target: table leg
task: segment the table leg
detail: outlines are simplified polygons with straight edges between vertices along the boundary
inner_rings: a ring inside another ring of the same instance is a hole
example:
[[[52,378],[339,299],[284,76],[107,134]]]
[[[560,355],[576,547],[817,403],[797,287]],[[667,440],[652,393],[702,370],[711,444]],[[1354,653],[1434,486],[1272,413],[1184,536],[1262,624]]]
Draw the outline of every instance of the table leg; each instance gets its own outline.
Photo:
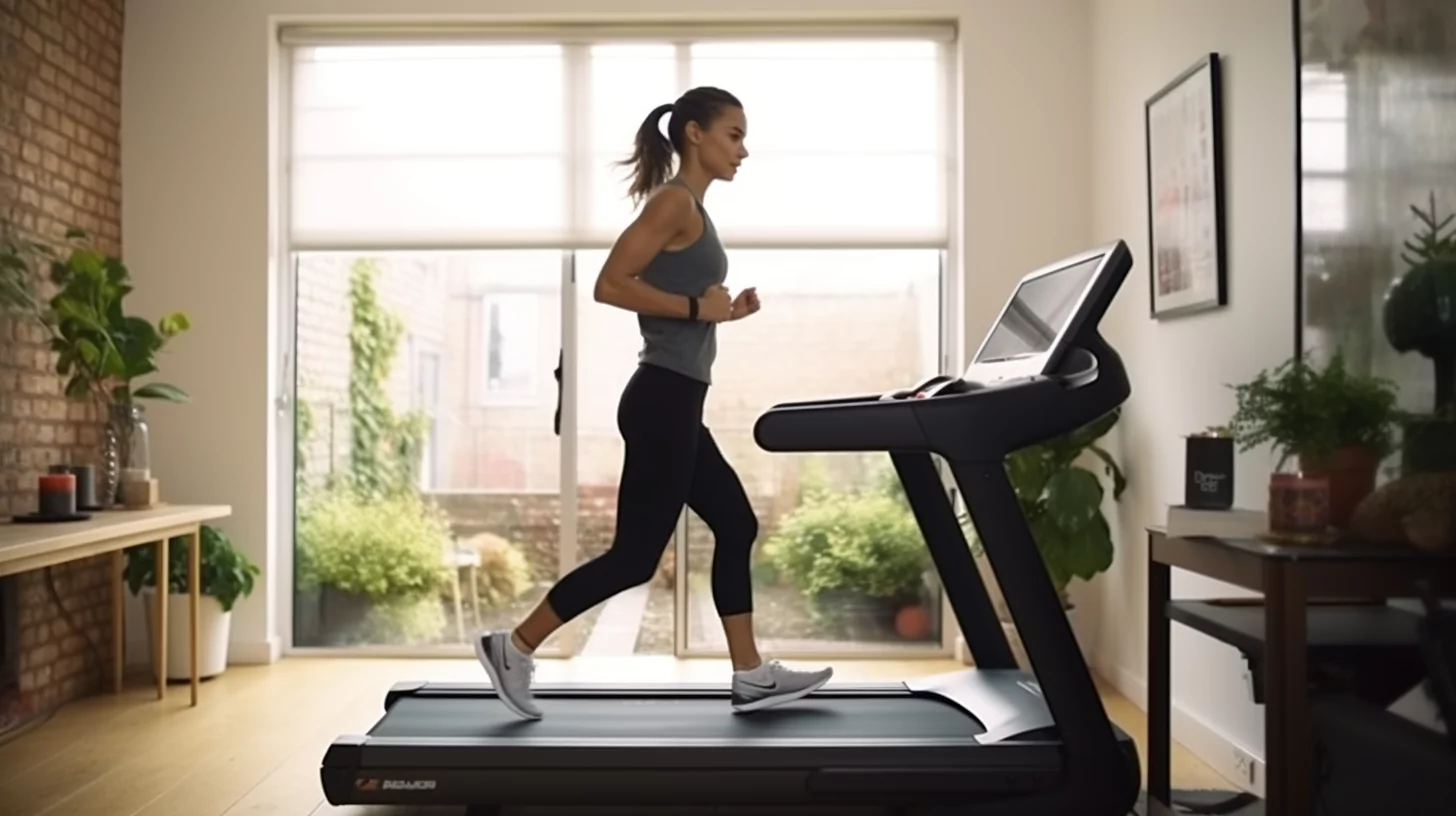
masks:
[[[1171,732],[1170,663],[1170,622],[1165,614],[1170,597],[1170,566],[1148,560],[1147,631],[1147,703],[1148,707],[1147,760],[1147,786],[1150,812],[1156,802],[1161,812],[1171,812],[1170,769]]]
[[[157,700],[165,699],[167,678],[169,583],[170,568],[169,559],[169,543],[166,539],[156,542],[155,575],[154,654],[155,675],[157,686]]]
[[[189,592],[189,637],[191,706],[197,706],[199,694],[199,654],[200,576],[200,527],[192,530],[188,536]]]
[[[114,550],[111,554],[111,571],[112,643],[113,674],[112,679],[113,693],[120,694],[123,688],[125,661],[125,620],[124,616],[125,550]]]
[[[1310,815],[1311,750],[1307,679],[1306,586],[1299,565],[1272,561],[1265,565],[1266,609],[1265,713],[1266,811],[1271,816],[1306,816]]]

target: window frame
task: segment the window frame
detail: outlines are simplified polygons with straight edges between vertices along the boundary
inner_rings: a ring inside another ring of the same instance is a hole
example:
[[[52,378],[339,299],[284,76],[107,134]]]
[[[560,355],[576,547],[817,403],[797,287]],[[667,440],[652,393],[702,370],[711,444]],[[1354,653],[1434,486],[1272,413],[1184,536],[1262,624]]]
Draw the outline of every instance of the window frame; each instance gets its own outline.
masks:
[[[934,249],[940,257],[940,360],[943,371],[957,374],[965,362],[964,184],[959,35],[956,22],[933,21],[907,24],[820,21],[807,23],[721,24],[701,26],[621,26],[586,23],[577,25],[401,27],[279,25],[275,50],[277,85],[270,103],[279,129],[271,138],[270,161],[277,179],[271,214],[275,236],[270,253],[278,284],[279,381],[277,388],[278,497],[279,545],[278,632],[285,653],[307,653],[294,647],[294,493],[292,451],[295,421],[297,332],[296,259],[299,253],[317,251],[415,251],[493,249],[551,249],[561,251],[560,332],[566,374],[561,383],[561,565],[563,572],[576,564],[576,451],[571,430],[575,427],[576,381],[571,375],[576,359],[577,292],[583,280],[589,285],[596,270],[577,270],[577,250],[610,249],[616,235],[569,239],[534,236],[484,245],[475,239],[421,241],[382,233],[346,241],[300,243],[290,227],[288,199],[292,193],[289,159],[291,50],[303,44],[329,42],[477,40],[490,37],[548,39],[571,44],[567,50],[576,55],[575,68],[567,71],[569,89],[587,87],[583,73],[590,42],[667,38],[677,46],[679,85],[686,83],[691,73],[686,58],[691,42],[712,39],[929,37],[939,43],[938,63],[943,77],[937,124],[946,181],[941,186],[945,226],[941,235],[855,241],[852,234],[809,239],[791,236],[726,241],[731,249]],[[941,646],[927,655],[952,655],[959,632],[947,598],[941,592]],[[892,647],[884,652],[855,648],[843,653],[814,652],[815,659],[903,657],[910,653]],[[708,656],[686,648],[686,628],[679,619],[675,648],[679,656]],[[571,90],[567,93],[568,133],[581,140],[580,129],[571,127],[571,110],[582,103]],[[438,654],[438,650],[401,647],[385,650],[400,656]],[[679,579],[676,602],[679,618],[686,618],[686,587]],[[578,141],[568,144],[568,156],[590,156],[592,152]],[[587,217],[584,197],[577,197],[571,217],[579,221]],[[564,168],[568,179],[588,169],[573,161]],[[678,558],[686,557],[685,536],[677,535]],[[542,386],[553,391],[554,382],[546,380]]]

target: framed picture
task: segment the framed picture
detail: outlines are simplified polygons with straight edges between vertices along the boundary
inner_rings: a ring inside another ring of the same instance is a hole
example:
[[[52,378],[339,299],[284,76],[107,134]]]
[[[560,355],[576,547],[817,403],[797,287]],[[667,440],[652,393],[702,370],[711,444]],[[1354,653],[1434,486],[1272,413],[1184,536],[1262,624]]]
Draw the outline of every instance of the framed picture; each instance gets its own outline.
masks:
[[[1179,75],[1145,102],[1149,233],[1150,311],[1155,319],[1221,307],[1227,303],[1220,65],[1218,53],[1209,53]]]

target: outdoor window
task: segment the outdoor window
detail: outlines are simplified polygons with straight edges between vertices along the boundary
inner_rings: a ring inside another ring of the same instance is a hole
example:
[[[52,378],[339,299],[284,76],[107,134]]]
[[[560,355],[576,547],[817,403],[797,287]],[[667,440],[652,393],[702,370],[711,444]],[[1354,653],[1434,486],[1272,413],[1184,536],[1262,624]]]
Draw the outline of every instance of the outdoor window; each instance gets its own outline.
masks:
[[[623,451],[616,419],[618,397],[637,364],[641,341],[635,316],[593,300],[592,287],[614,241],[635,216],[624,160],[647,114],[695,85],[714,85],[737,95],[747,113],[749,157],[734,182],[714,184],[705,203],[730,256],[729,288],[758,287],[764,309],[751,320],[719,327],[719,355],[704,421],[739,472],[762,526],[754,567],[755,595],[772,610],[761,636],[776,654],[934,650],[943,647],[940,594],[927,552],[884,455],[770,455],[753,444],[752,423],[775,402],[895,389],[941,370],[951,329],[944,321],[957,166],[950,126],[953,31],[921,25],[904,29],[778,32],[569,30],[531,40],[504,30],[391,35],[338,28],[285,29],[285,234],[295,260],[293,280],[300,448],[330,452],[301,463],[291,498],[296,507],[295,646],[455,648],[478,626],[507,624],[540,599],[556,577],[611,545]],[[653,580],[588,613],[549,647],[576,654],[722,653],[709,587],[712,532],[688,511]],[[902,577],[895,593],[851,582],[827,593],[813,570],[838,558],[878,558]],[[842,550],[804,559],[826,519],[844,528]],[[383,485],[388,498],[349,491],[347,485]],[[478,585],[456,597],[454,575]],[[440,586],[418,579],[443,567]]]

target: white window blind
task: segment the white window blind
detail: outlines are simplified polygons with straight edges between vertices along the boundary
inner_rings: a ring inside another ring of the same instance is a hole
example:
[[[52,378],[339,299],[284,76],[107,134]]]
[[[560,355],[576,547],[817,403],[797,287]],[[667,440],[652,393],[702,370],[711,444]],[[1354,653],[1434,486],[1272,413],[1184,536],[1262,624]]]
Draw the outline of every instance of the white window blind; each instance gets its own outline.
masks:
[[[938,38],[702,39],[662,37],[660,41],[528,42],[523,40],[298,44],[291,47],[289,236],[295,249],[471,247],[606,247],[633,218],[625,166],[636,130],[649,112],[694,85],[717,85],[740,97],[747,113],[749,157],[734,182],[715,184],[707,204],[726,242],[740,246],[944,246],[950,233],[948,200],[954,164],[948,137],[947,48]]]

